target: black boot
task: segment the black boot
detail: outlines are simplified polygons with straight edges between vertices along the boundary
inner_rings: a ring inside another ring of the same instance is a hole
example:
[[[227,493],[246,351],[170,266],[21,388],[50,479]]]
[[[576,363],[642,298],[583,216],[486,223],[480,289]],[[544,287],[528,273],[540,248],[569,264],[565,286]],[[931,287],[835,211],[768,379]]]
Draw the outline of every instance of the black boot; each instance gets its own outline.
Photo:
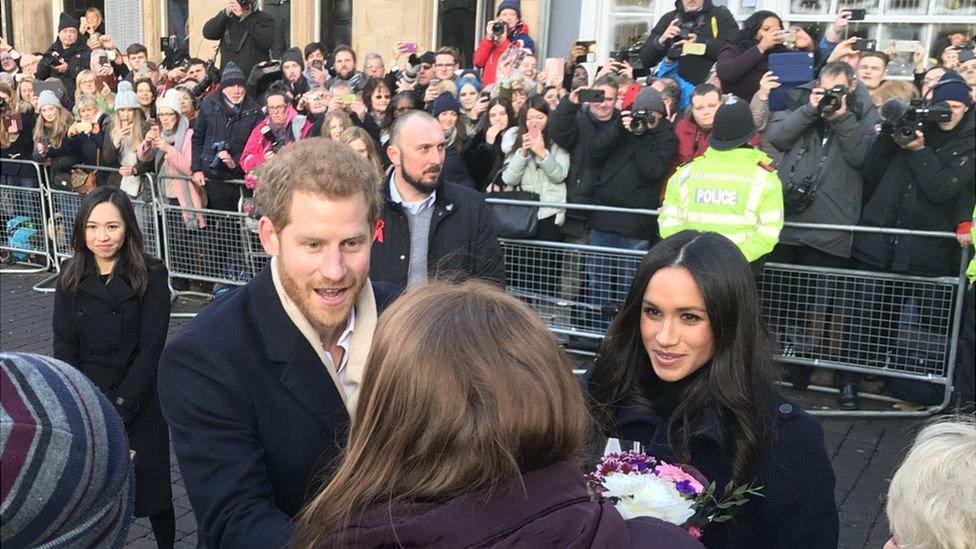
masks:
[[[857,388],[854,383],[844,383],[841,387],[838,397],[840,408],[846,411],[853,411],[859,409]]]

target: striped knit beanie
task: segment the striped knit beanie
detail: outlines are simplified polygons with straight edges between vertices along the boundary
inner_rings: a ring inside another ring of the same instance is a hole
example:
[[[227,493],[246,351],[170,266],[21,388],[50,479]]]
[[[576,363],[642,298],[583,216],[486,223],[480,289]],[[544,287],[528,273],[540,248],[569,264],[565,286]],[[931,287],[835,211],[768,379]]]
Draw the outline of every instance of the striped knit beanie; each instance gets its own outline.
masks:
[[[37,547],[123,547],[132,518],[135,483],[124,428],[112,405],[82,373],[57,360],[36,355],[0,352],[0,505],[0,543],[4,548]]]

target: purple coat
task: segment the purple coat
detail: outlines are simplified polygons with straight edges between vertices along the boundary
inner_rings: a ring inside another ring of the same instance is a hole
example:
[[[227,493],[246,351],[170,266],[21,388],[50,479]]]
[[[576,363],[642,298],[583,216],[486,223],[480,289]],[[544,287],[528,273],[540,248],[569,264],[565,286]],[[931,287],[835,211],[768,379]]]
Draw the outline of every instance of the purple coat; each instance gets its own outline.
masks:
[[[345,532],[345,545],[337,544],[334,539],[325,540],[319,547],[351,546],[360,547],[436,547],[617,548],[638,548],[699,549],[704,547],[680,527],[647,517],[624,521],[610,502],[594,502],[590,500],[581,469],[574,463],[562,462],[523,475],[524,491],[521,484],[497,492],[487,500],[478,493],[465,494],[440,503],[399,504],[390,509],[383,506],[363,514]]]

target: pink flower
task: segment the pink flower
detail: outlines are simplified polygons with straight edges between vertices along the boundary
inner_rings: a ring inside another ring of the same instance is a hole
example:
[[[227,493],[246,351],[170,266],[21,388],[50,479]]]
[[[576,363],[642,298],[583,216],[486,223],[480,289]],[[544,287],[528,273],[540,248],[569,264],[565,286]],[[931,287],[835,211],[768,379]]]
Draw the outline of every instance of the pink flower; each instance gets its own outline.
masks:
[[[695,494],[699,494],[704,490],[704,486],[693,476],[682,470],[679,466],[675,466],[661,461],[654,469],[655,474],[662,479],[670,481],[676,484],[682,484],[693,490]]]
[[[700,540],[702,536],[702,532],[698,527],[692,526],[687,529],[687,530],[691,536],[693,536],[695,539]]]

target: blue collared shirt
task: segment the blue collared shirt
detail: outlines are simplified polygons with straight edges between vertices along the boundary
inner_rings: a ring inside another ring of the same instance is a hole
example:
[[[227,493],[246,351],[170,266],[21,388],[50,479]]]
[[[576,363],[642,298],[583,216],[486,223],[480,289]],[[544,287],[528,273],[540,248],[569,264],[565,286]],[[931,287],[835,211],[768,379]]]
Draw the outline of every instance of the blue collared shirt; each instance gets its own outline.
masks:
[[[390,185],[390,198],[392,203],[399,204],[415,216],[422,212],[433,205],[436,199],[436,190],[432,191],[428,197],[420,201],[409,203],[404,201],[397,188],[395,171],[390,176],[389,187]]]

